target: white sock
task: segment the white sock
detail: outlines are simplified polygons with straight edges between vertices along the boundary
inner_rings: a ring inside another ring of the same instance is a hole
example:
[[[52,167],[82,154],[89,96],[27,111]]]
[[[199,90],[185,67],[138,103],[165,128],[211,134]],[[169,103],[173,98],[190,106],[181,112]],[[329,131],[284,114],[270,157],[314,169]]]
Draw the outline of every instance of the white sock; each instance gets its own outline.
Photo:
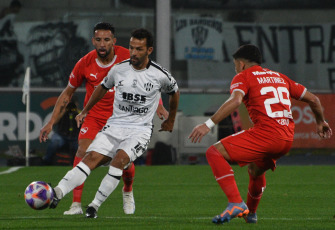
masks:
[[[58,188],[60,189],[62,193],[61,197],[58,197],[60,199],[75,188],[76,187],[82,184],[87,178],[90,174],[91,171],[87,165],[82,162],[81,161],[78,165],[71,170],[67,172],[67,173],[59,183],[56,187],[55,189]],[[56,193],[57,196],[60,194]]]
[[[94,199],[90,205],[88,206],[92,206],[97,210],[101,205],[115,189],[118,185],[122,175],[123,170],[110,166],[109,169],[108,174],[104,177],[96,194]]]

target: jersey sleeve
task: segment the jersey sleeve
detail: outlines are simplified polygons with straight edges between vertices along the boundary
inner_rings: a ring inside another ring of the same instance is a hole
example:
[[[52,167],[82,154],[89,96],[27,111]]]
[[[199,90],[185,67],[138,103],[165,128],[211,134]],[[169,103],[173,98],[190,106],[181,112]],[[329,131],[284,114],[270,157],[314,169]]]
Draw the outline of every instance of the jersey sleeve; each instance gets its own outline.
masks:
[[[105,78],[103,80],[101,84],[104,88],[109,89],[113,88],[115,86],[115,82],[114,78],[116,71],[116,69],[114,65],[109,71]]]
[[[290,96],[293,98],[297,100],[301,100],[305,94],[307,90],[308,89],[304,87],[306,86],[300,85],[302,84],[297,83],[286,76],[284,74],[283,78],[284,76],[288,82],[290,86]]]
[[[172,76],[170,73],[166,72],[166,74],[162,79],[162,92],[164,92],[168,94],[173,94],[178,91],[178,86],[176,81]]]
[[[85,76],[82,71],[84,70],[84,66],[85,64],[83,59],[80,59],[76,64],[71,73],[69,79],[69,86],[73,88],[77,88],[82,85],[82,84],[84,80]]]
[[[237,74],[233,79],[230,86],[230,94],[231,94],[236,90],[242,92],[245,96],[248,92],[248,84],[246,80],[245,79],[245,75],[243,74]]]

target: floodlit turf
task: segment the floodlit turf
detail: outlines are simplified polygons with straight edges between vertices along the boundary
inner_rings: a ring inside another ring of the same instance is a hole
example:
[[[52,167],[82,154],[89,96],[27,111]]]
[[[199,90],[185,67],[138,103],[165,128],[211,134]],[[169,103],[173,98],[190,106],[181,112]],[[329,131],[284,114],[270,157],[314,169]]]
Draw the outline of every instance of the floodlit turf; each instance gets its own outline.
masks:
[[[59,204],[57,209],[37,211],[30,208],[26,205],[23,196],[24,190],[29,183],[35,180],[42,180],[56,185],[70,167],[24,167],[13,173],[0,175],[0,229],[132,229],[244,229],[323,229],[335,229],[335,182],[335,166],[279,166],[276,171],[267,173],[267,186],[258,210],[259,222],[255,225],[247,224],[241,219],[234,219],[229,223],[219,226],[212,224],[210,219],[224,210],[228,201],[215,181],[209,166],[137,166],[134,187],[134,193],[136,204],[136,211],[134,215],[124,215],[122,207],[122,199],[121,188],[124,183],[120,182],[119,186],[99,210],[97,219],[86,219],[82,216],[64,216],[63,212],[68,209],[71,203],[72,195],[68,194]],[[82,205],[86,205],[92,200],[99,185],[108,168],[102,167],[92,172],[85,185]],[[248,184],[248,176],[245,168],[234,166],[235,176],[243,198],[245,198]],[[0,173],[10,168],[1,166]]]

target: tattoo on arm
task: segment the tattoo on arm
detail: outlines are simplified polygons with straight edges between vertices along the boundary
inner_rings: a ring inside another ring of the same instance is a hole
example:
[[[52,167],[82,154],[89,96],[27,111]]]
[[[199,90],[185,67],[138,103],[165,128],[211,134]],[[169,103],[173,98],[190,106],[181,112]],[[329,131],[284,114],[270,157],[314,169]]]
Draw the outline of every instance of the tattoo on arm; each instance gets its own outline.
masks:
[[[64,104],[60,106],[60,117],[63,116],[64,113],[69,102],[68,100],[64,100],[63,103]]]

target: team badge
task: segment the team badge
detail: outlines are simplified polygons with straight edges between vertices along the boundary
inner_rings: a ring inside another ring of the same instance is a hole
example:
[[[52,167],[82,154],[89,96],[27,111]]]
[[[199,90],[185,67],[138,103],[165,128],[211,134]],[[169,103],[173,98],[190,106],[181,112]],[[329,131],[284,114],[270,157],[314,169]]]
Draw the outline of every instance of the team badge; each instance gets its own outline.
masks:
[[[149,91],[153,88],[153,84],[149,82],[144,84],[144,88],[147,90],[145,91]]]
[[[88,127],[85,127],[81,129],[80,132],[82,134],[86,134],[87,130],[88,132]]]

